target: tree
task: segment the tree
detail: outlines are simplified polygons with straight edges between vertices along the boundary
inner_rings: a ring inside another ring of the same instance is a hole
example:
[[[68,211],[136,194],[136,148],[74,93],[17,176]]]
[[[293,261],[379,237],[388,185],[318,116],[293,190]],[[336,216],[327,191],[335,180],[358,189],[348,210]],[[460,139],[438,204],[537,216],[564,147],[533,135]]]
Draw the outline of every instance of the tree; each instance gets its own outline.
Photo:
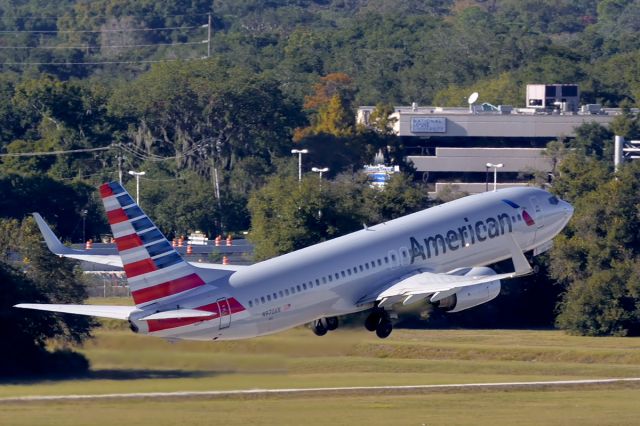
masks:
[[[398,119],[390,116],[395,112],[395,108],[391,104],[377,103],[369,118],[369,124],[373,130],[383,135],[389,135],[393,134],[393,129]]]
[[[352,109],[352,104],[354,91],[351,78],[343,73],[333,73],[321,78],[313,87],[313,93],[305,98],[304,108],[311,112],[311,126],[296,130],[295,141],[299,141],[308,135],[325,134],[339,137],[344,136],[350,136],[354,131],[354,113]]]
[[[574,216],[563,235],[557,236],[550,260],[550,274],[566,288],[561,302],[557,325],[571,332],[592,335],[637,335],[640,331],[640,323],[637,310],[640,305],[639,279],[640,251],[640,163],[634,162],[624,165],[614,179],[608,168],[595,159],[575,153],[561,164],[561,169],[572,171],[557,179],[554,188],[563,198],[571,200],[575,208]]]
[[[13,235],[20,235],[20,239],[12,242],[12,250],[20,255],[23,260],[19,270],[4,260],[0,261],[0,334],[5,350],[0,351],[0,377],[50,374],[83,374],[88,368],[88,362],[83,356],[69,351],[70,345],[80,343],[91,336],[91,329],[98,324],[92,319],[83,316],[53,314],[12,308],[16,303],[81,303],[87,296],[85,288],[74,270],[74,265],[69,261],[60,259],[48,252],[41,244],[38,230],[32,218],[23,221],[21,227],[12,231]],[[63,350],[47,351],[47,344],[50,339],[54,339],[62,345]],[[3,228],[11,227],[17,223],[3,222]]]
[[[251,216],[251,230],[249,237],[255,245],[255,257],[260,260],[283,254],[361,229],[363,223],[372,225],[399,217],[426,208],[429,204],[426,191],[412,183],[408,176],[395,175],[384,190],[372,188],[364,175],[341,174],[334,181],[326,180],[320,186],[316,177],[307,176],[298,184],[296,176],[276,176],[270,179],[264,187],[252,194],[249,201],[249,209]]]

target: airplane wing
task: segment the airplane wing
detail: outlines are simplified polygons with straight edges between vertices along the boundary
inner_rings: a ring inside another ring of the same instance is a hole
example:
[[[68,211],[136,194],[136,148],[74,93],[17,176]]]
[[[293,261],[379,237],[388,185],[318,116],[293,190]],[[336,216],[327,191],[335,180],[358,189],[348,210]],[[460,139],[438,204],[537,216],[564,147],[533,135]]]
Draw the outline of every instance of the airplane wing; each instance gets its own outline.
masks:
[[[123,267],[123,263],[119,254],[104,254],[96,253],[96,249],[88,250],[83,250],[73,249],[63,245],[39,213],[32,213],[50,251],[55,254],[61,257],[65,257],[88,262],[118,267]],[[222,270],[235,272],[248,266],[246,265],[228,265],[199,262],[188,262],[193,266],[197,268],[208,269]]]
[[[84,305],[62,304],[32,304],[24,303],[15,305],[14,307],[19,308],[40,310],[47,311],[100,317],[127,320],[132,312],[138,309],[134,306],[120,306],[98,305]]]
[[[485,267],[462,268],[445,273],[436,273],[425,271],[420,271],[402,278],[398,281],[390,283],[378,291],[363,297],[357,302],[363,304],[367,303],[378,302],[378,307],[388,306],[400,302],[406,305],[417,302],[430,296],[430,302],[437,302],[457,292],[465,287],[492,282],[498,280],[507,279],[530,274],[532,269],[512,235],[509,245],[515,272],[497,274],[491,268]]]

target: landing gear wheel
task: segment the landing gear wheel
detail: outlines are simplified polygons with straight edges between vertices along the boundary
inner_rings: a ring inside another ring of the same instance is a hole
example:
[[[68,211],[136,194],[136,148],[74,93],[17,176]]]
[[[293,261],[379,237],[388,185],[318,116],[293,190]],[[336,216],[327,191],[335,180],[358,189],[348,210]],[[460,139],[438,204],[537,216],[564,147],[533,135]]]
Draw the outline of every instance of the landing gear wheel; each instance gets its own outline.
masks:
[[[323,336],[327,333],[327,329],[323,323],[323,321],[319,319],[319,320],[314,321],[313,325],[312,326],[312,330],[316,336]]]
[[[371,332],[376,331],[376,330],[381,318],[381,313],[375,310],[370,313],[370,314],[366,319],[364,324],[366,329]]]
[[[391,333],[393,329],[392,322],[388,319],[382,319],[378,325],[375,331],[377,336],[382,339],[387,338]]]
[[[338,318],[336,317],[327,317],[326,319],[325,317],[326,325],[326,329],[330,331],[336,330],[338,328],[339,324]]]

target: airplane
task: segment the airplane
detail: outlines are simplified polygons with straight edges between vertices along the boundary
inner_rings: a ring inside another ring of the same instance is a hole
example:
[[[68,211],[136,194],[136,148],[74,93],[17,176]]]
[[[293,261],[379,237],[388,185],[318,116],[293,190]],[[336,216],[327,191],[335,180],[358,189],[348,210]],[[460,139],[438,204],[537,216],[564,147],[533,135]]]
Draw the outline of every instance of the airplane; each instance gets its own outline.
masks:
[[[338,316],[369,310],[363,326],[381,338],[387,338],[393,330],[392,318],[399,307],[425,301],[447,312],[454,313],[488,302],[499,295],[502,280],[534,273],[524,253],[534,249],[534,254],[549,247],[553,238],[565,227],[574,212],[571,205],[544,190],[531,187],[518,187],[472,195],[373,226],[365,226],[362,230],[248,266],[189,263],[182,258],[119,182],[102,184],[99,189],[135,306],[113,306],[21,303],[14,307],[128,320],[132,332],[174,340],[228,340],[250,338],[279,332],[299,325],[310,324],[313,332],[320,336],[338,328]],[[511,258],[514,271],[499,274],[487,266]],[[78,253],[57,247],[55,235],[44,232],[48,245],[70,257]],[[39,225],[45,222],[36,215]],[[96,259],[105,262],[114,260]]]

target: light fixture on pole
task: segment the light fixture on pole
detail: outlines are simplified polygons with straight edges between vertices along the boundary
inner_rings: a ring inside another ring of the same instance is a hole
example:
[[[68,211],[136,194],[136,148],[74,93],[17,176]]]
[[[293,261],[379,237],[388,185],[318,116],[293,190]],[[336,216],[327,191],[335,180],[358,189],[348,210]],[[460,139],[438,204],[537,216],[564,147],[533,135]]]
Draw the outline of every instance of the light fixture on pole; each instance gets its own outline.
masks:
[[[298,179],[300,183],[302,176],[302,165],[301,167],[302,161],[302,155],[307,153],[310,152],[306,149],[299,150],[297,149],[292,149],[291,152],[293,154],[298,154]]]
[[[497,189],[497,169],[500,168],[504,167],[504,164],[502,163],[495,164],[491,163],[486,163],[486,167],[489,168],[493,168],[494,170],[494,187],[493,191],[495,192]]]
[[[133,171],[130,170],[128,173],[136,177],[136,202],[139,206],[140,203],[139,200],[139,191],[140,193],[139,186],[139,182],[140,176],[143,176],[147,173],[143,171],[139,172]]]
[[[312,172],[320,173],[319,174],[319,178],[320,186],[321,188],[322,178],[322,174],[328,172],[329,170],[329,168],[328,167],[322,168],[312,167]]]

